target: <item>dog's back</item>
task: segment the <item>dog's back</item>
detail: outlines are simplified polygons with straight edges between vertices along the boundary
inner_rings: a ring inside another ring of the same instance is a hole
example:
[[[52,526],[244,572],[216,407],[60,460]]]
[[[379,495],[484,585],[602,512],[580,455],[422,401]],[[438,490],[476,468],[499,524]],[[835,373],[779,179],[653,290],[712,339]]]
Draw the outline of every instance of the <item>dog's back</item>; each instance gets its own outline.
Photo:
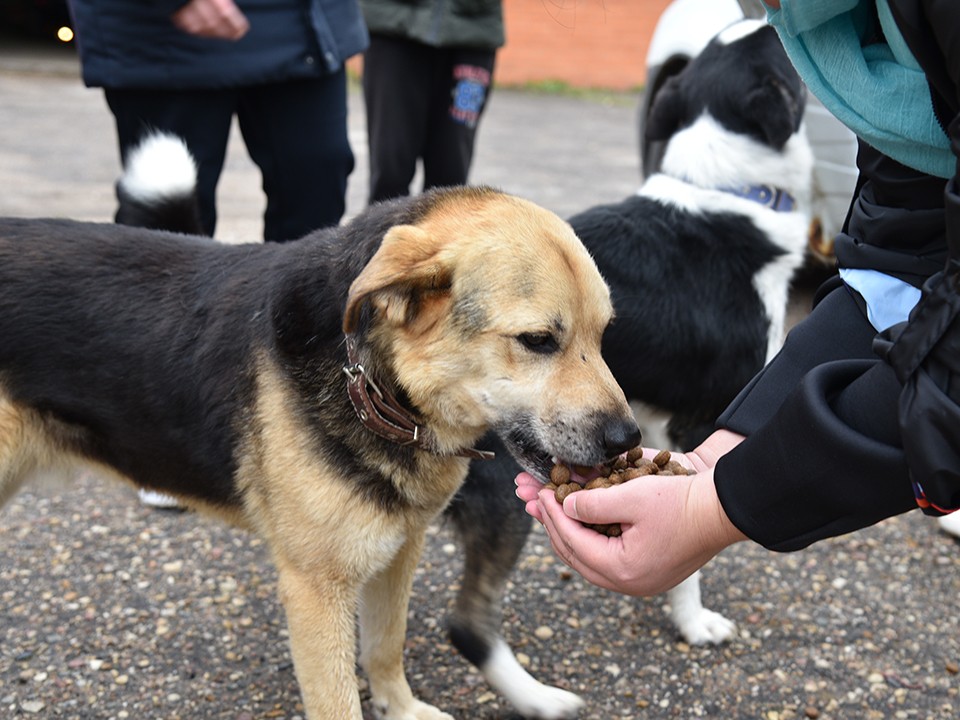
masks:
[[[219,246],[206,239],[106,225],[57,220],[29,221],[0,219],[0,307],[18,308],[17,312],[0,312],[0,395],[18,407],[39,410],[32,420],[44,419],[44,437],[72,455],[98,460],[159,487],[174,485],[185,494],[202,484],[210,501],[227,504],[231,497],[231,449],[224,434],[210,431],[225,424],[249,390],[242,381],[258,326],[255,309],[263,298],[236,294],[218,282],[216,268],[227,261],[236,271],[251,259],[251,249]],[[199,356],[217,365],[218,374],[206,377],[190,371]],[[251,264],[250,279],[263,277]],[[190,382],[167,383],[175,375]],[[69,427],[51,418],[71,419]],[[183,443],[184,435],[196,441]]]

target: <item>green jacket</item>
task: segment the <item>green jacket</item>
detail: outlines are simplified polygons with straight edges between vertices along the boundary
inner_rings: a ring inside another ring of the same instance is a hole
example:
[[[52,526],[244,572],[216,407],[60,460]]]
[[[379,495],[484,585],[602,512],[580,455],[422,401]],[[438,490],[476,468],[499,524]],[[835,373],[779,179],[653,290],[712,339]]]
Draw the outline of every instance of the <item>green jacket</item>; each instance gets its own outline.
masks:
[[[403,37],[434,47],[474,47],[492,49],[500,48],[505,41],[501,0],[359,0],[370,33]]]

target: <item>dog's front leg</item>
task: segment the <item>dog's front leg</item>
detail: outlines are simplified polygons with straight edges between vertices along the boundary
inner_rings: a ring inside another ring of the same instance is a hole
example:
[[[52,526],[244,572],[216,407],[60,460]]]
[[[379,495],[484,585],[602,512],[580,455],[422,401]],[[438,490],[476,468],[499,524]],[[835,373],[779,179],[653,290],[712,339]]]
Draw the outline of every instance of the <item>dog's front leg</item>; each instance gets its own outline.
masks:
[[[414,698],[405,676],[403,665],[403,650],[406,636],[407,614],[414,572],[422,552],[425,528],[412,532],[391,563],[364,585],[359,614],[360,622],[360,661],[368,676],[374,708],[382,720],[454,720],[451,716],[428,704]]]
[[[308,572],[277,558],[280,599],[285,609],[295,672],[309,720],[362,720],[362,715],[355,668],[356,623],[355,616],[358,591],[354,585],[340,577],[323,577],[322,573]]]
[[[731,639],[736,633],[735,623],[720,614],[702,607],[699,570],[668,592],[671,617],[686,641],[693,645],[719,644]]]

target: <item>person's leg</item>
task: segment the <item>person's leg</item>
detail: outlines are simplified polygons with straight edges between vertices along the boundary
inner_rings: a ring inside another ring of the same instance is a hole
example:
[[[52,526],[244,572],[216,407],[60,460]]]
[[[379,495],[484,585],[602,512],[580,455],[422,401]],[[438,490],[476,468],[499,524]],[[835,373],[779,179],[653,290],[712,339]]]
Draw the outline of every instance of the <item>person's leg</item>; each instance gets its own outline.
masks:
[[[267,202],[264,218],[264,240],[283,241],[297,239],[316,229],[338,225],[345,211],[347,180],[354,167],[354,157],[349,143],[347,125],[346,72],[342,70],[335,74],[316,79],[300,80],[243,88],[238,106],[239,125],[250,156],[261,170]]]
[[[429,107],[432,66],[432,49],[412,41],[373,34],[369,47],[364,56],[363,85],[366,109],[370,163],[370,181],[369,202],[373,203],[390,198],[408,195],[418,159],[422,154],[427,131],[427,112]]]
[[[423,157],[424,167],[424,190],[433,187],[466,184],[472,161],[477,128],[489,96],[496,52],[492,50],[464,49],[451,49],[438,52],[438,67],[442,69],[442,75],[438,78],[431,106],[426,146]]]
[[[125,163],[128,151],[151,131],[166,131],[177,135],[184,139],[198,166],[197,190],[202,222],[206,233],[213,236],[216,223],[216,187],[223,165],[235,103],[235,93],[229,90],[214,91],[206,90],[171,91],[159,89],[107,89],[105,93],[108,105],[115,118],[121,159]]]

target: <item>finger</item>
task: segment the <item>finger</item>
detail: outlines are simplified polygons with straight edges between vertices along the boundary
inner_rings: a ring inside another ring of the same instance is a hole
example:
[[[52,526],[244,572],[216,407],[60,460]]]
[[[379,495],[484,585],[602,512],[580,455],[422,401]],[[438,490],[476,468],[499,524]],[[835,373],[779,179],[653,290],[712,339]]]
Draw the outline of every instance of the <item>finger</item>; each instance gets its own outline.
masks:
[[[188,5],[172,15],[171,20],[178,29],[189,34],[197,34],[199,27],[196,12],[191,5]]]
[[[193,0],[172,16],[174,24],[183,31],[200,37],[237,40],[244,36],[249,29],[249,22],[232,0]]]
[[[606,566],[610,558],[618,556],[620,551],[620,539],[609,538],[585,527],[565,514],[562,508],[548,492],[544,494],[548,497],[541,498],[540,509],[543,524],[555,553],[560,557],[562,561],[593,584],[611,590],[618,590],[615,584],[610,581],[606,574]]]
[[[231,3],[232,9],[225,18],[225,23],[226,29],[229,34],[227,39],[238,40],[244,36],[249,31],[250,25],[245,15],[236,6]]]
[[[536,500],[539,494],[540,488],[530,485],[518,485],[515,491],[517,497],[527,502]]]
[[[526,485],[541,487],[542,483],[530,474],[525,472],[520,472],[515,479],[515,483],[517,486]]]
[[[240,10],[233,0],[213,0],[209,6],[210,12],[208,19],[208,24],[218,37],[234,40],[240,39],[249,30],[249,24],[245,16]]]
[[[540,506],[537,500],[533,500],[525,503],[525,512],[535,519],[539,522],[543,523]]]
[[[572,493],[565,498],[563,505],[563,510],[569,517],[582,523],[593,524],[609,524],[627,522],[631,519],[629,510],[630,506],[626,499],[628,485],[620,485],[608,488],[599,488],[591,490]],[[631,482],[642,482],[641,478]]]

